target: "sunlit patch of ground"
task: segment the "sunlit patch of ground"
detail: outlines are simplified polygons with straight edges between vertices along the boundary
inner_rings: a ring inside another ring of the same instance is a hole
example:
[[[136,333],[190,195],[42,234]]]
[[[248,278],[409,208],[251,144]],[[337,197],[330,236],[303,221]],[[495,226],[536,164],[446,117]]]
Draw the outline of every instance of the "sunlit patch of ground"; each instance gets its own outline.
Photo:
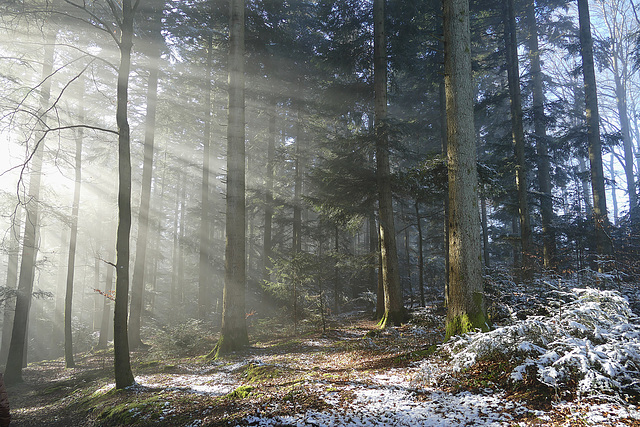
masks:
[[[408,325],[383,331],[376,330],[374,322],[356,316],[347,321],[340,319],[325,333],[316,332],[297,337],[277,337],[271,340],[265,339],[244,351],[217,361],[185,358],[146,360],[153,351],[133,353],[133,365],[137,385],[123,392],[114,392],[110,354],[90,355],[79,359],[79,368],[66,370],[60,361],[30,365],[25,371],[26,384],[10,388],[16,426],[72,426],[128,425],[205,426],[240,425],[273,426],[297,425],[306,426],[462,426],[471,425],[502,426],[601,426],[640,426],[640,415],[636,406],[619,402],[560,402],[550,399],[546,405],[527,401],[532,396],[504,390],[501,375],[487,374],[500,365],[480,367],[465,378],[449,373],[447,362],[432,355],[434,345],[442,337],[441,322]],[[432,381],[436,376],[447,380],[436,383]]]

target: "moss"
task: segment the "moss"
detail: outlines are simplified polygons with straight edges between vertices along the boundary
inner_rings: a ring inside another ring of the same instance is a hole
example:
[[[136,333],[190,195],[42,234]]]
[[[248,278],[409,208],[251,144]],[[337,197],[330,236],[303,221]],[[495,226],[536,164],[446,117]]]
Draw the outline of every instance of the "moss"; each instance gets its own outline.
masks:
[[[278,377],[281,375],[281,371],[275,367],[270,365],[262,365],[248,364],[244,369],[245,371],[243,375],[245,381],[249,383],[259,383],[268,381]]]
[[[383,329],[389,326],[401,326],[403,322],[405,322],[408,318],[408,311],[403,308],[401,310],[395,311],[386,311],[380,320],[377,325],[379,328]]]
[[[241,386],[240,386],[225,396],[228,399],[236,400],[237,399],[244,399],[246,398],[253,392],[254,388],[250,386],[245,385]]]
[[[464,313],[456,316],[451,320],[446,322],[446,330],[445,341],[455,335],[462,334],[480,329],[481,331],[485,332],[489,330],[489,321],[485,313],[481,310],[474,313]]]
[[[136,423],[141,417],[146,421],[158,420],[164,409],[163,403],[159,401],[159,396],[153,396],[146,399],[130,401],[113,406],[105,404],[102,410],[97,414],[97,420],[104,425],[128,425]]]

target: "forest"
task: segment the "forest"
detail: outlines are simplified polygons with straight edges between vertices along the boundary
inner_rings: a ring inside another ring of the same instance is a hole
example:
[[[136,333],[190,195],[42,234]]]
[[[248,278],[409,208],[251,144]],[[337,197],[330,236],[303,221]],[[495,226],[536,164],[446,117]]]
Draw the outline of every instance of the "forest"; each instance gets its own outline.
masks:
[[[14,425],[19,426],[366,426],[585,426],[640,426],[640,110],[640,13],[630,0],[0,0],[0,361]]]

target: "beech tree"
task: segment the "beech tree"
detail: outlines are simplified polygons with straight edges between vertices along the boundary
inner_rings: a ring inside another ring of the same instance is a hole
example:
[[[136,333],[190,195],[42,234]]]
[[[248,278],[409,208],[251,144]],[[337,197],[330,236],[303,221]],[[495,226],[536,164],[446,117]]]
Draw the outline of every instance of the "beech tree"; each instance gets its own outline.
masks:
[[[37,233],[38,235],[40,209],[39,205],[42,170],[46,133],[44,133],[51,94],[51,77],[53,66],[57,30],[48,28],[42,65],[42,78],[40,88],[40,107],[37,126],[39,132],[35,132],[33,144],[30,150],[30,165],[28,193],[25,202],[26,217],[16,301],[13,325],[5,372],[5,380],[7,384],[22,382],[22,369],[26,357],[25,353],[26,347],[28,321],[34,284],[35,265],[38,252]]]

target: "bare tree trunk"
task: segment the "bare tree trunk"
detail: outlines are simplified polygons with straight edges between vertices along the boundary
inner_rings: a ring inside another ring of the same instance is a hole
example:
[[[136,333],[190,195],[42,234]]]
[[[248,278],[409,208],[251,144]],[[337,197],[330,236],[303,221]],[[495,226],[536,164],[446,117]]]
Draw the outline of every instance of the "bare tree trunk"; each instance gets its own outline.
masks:
[[[75,260],[78,230],[78,223],[80,196],[82,180],[82,160],[83,128],[78,128],[76,135],[75,168],[75,181],[72,211],[72,219],[67,267],[67,274],[65,298],[64,324],[65,338],[65,361],[67,369],[75,367],[73,356],[72,325],[72,308],[74,284]],[[84,112],[80,113],[80,121],[83,122]]]
[[[212,243],[210,238],[211,220],[211,204],[209,200],[209,193],[211,161],[211,139],[212,105],[211,95],[212,91],[213,55],[213,34],[211,31],[207,37],[207,56],[205,72],[204,93],[204,101],[205,105],[204,118],[203,154],[202,186],[201,195],[201,211],[199,259],[198,315],[199,320],[205,320],[211,312],[212,307],[211,300],[213,271],[211,267],[211,259]]]
[[[29,312],[31,304],[38,247],[37,238],[39,227],[39,202],[41,177],[45,140],[45,133],[35,144],[31,164],[28,193],[25,203],[26,217],[16,302],[12,332],[4,378],[5,382],[9,384],[22,382],[22,370],[26,357]],[[48,30],[44,54],[40,100],[41,121],[46,120],[45,114],[47,110],[51,92],[51,79],[57,30]]]
[[[556,239],[553,224],[554,214],[553,210],[552,187],[550,173],[550,159],[548,151],[547,140],[546,120],[544,110],[545,101],[542,78],[539,43],[534,1],[526,2],[526,19],[529,32],[529,50],[531,61],[531,74],[533,97],[533,112],[534,130],[537,155],[538,177],[538,182],[540,193],[540,208],[542,220],[543,246],[543,260],[545,268],[554,268],[556,263]]]
[[[110,332],[109,323],[110,325],[111,303],[111,299],[106,296],[110,295],[113,288],[113,277],[114,269],[112,265],[108,265],[106,275],[103,305],[99,339],[97,346],[98,349],[107,349]],[[115,243],[110,237],[108,245],[107,261],[111,263],[115,256]]]
[[[245,50],[244,31],[244,0],[230,0],[229,100],[227,138],[227,199],[226,222],[225,280],[223,295],[223,310],[221,336],[210,356],[217,357],[248,345],[248,337],[245,313],[246,260],[245,253],[245,130],[245,99],[244,54]]]
[[[402,291],[400,281],[394,220],[389,153],[389,147],[387,117],[387,53],[385,25],[385,0],[374,0],[373,8],[374,24],[374,61],[375,121],[377,177],[379,200],[379,211],[382,270],[382,276],[384,291],[385,312],[378,325],[383,328],[389,325],[399,325],[406,319],[406,311],[403,305]]]
[[[136,253],[132,280],[131,301],[129,317],[129,347],[134,349],[144,345],[141,338],[141,328],[142,314],[144,310],[145,278],[145,270],[147,259],[147,252],[153,165],[156,119],[160,49],[160,19],[157,15],[154,19],[154,25],[149,55],[149,70],[147,94],[143,167],[140,206],[138,217],[138,234],[136,244]]]
[[[614,224],[618,223],[618,208],[616,192],[615,175],[615,163],[614,161],[615,157],[613,153],[610,156],[610,171],[611,177],[610,179],[612,184],[611,187],[612,202],[613,208],[613,212]]]
[[[273,191],[274,187],[275,152],[276,132],[276,111],[277,105],[275,101],[269,112],[269,119],[267,155],[265,186],[265,209],[263,251],[263,280],[270,281],[270,274],[272,251],[272,223],[274,211],[273,205],[274,201]]]
[[[294,189],[293,212],[293,237],[292,250],[293,254],[301,253],[302,247],[302,181],[302,148],[303,128],[300,101],[297,104],[296,140],[295,144],[294,165],[295,163]],[[300,96],[302,96],[302,92],[300,89]]]
[[[11,224],[8,248],[7,272],[5,286],[8,290],[12,290],[16,289],[18,280],[19,248],[19,242],[21,231],[21,220],[22,210],[19,204],[11,217]],[[4,303],[3,318],[2,340],[0,347],[0,365],[5,366],[9,350],[14,314],[15,305],[13,299],[5,299]]]
[[[127,108],[130,66],[133,41],[133,28],[134,10],[130,0],[123,0],[122,9],[121,36],[119,46],[121,58],[118,73],[116,122],[118,127],[119,179],[118,202],[118,223],[116,247],[116,294],[114,312],[114,368],[116,389],[122,389],[135,383],[130,363],[127,323],[127,313],[129,293],[130,232],[131,224],[131,170],[130,147],[130,133]]]
[[[424,275],[423,244],[423,233],[422,228],[420,210],[419,203],[416,199],[415,204],[416,220],[418,235],[418,268],[419,280],[420,302],[420,306],[423,307],[425,306]]]
[[[484,303],[480,237],[480,222],[477,197],[478,187],[473,109],[474,90],[471,68],[471,51],[468,0],[444,0],[445,71],[445,84],[447,104],[447,120],[449,203],[449,287],[446,332],[447,337],[479,328],[483,330],[488,329]]]
[[[609,235],[609,223],[606,202],[600,133],[596,83],[593,54],[593,44],[591,32],[588,0],[578,0],[581,54],[582,55],[586,113],[588,135],[593,201],[593,208],[597,249],[599,255],[608,256],[613,254],[612,242]]]
[[[483,195],[480,196],[481,206],[481,220],[482,236],[483,258],[484,266],[488,268],[490,267],[490,254],[489,249],[488,226],[487,208],[486,197]]]
[[[511,113],[512,135],[515,154],[516,184],[518,195],[518,201],[522,258],[525,275],[531,272],[533,257],[533,249],[527,193],[528,187],[526,166],[524,133],[523,128],[519,72],[515,20],[514,0],[507,0],[504,23],[505,31],[505,37],[506,57],[510,97]]]
[[[627,184],[627,190],[629,197],[629,202],[630,210],[638,206],[638,200],[637,193],[634,170],[634,159],[633,146],[631,138],[630,125],[627,106],[627,93],[623,77],[626,73],[626,64],[623,64],[621,71],[620,67],[617,49],[614,49],[613,58],[613,66],[616,98],[619,117],[620,127],[623,139],[624,157],[624,167]]]

